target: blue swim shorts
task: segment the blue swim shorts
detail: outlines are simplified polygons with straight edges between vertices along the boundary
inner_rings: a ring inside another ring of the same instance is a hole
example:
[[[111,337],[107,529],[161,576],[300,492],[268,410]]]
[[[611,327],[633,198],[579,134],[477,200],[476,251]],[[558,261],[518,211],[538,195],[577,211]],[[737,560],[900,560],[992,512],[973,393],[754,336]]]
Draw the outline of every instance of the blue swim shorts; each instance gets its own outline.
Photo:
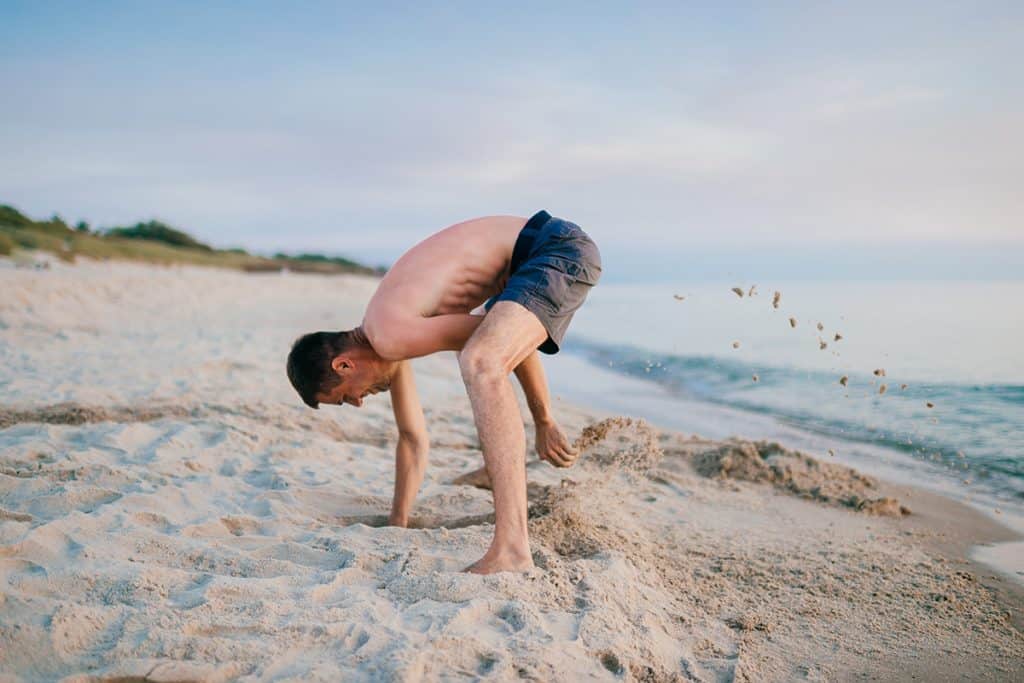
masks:
[[[544,209],[531,217],[518,235],[511,258],[509,278],[504,289],[485,303],[487,311],[498,301],[515,301],[534,313],[546,329],[548,337],[538,348],[542,353],[553,354],[558,352],[567,328],[575,312],[582,304],[591,288],[597,284],[601,274],[601,260],[599,250],[591,238],[576,224],[550,215]]]

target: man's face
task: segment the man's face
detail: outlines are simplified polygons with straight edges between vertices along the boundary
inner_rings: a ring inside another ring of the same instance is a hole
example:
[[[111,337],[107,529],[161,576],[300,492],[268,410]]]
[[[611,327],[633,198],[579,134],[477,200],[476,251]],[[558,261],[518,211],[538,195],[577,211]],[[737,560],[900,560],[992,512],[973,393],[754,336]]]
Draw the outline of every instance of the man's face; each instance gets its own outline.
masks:
[[[340,383],[325,392],[321,392],[318,396],[319,403],[340,405],[345,404],[360,407],[365,396],[388,390],[390,386],[391,378],[386,368],[380,367],[377,363],[364,361],[357,364],[345,359],[336,359],[334,365],[336,372],[341,379]]]

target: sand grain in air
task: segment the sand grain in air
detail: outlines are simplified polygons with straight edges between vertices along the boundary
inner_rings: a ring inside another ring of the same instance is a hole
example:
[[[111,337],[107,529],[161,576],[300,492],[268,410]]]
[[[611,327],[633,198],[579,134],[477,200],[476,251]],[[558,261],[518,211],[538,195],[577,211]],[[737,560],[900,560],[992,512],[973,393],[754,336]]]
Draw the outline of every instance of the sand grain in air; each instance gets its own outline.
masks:
[[[793,317],[789,317],[789,322],[792,328],[795,328],[797,325],[797,320]]]
[[[685,295],[673,294],[674,299],[679,301],[683,301],[687,297],[683,296]]]
[[[732,348],[736,349],[740,348],[740,342],[738,341],[734,341],[732,344]]]
[[[731,288],[732,293],[733,291],[738,297],[742,298],[744,296],[744,292],[742,288],[738,287],[735,287]]]
[[[780,305],[781,299],[781,292],[775,291],[773,295],[772,305],[774,309],[778,309]]]
[[[849,379],[847,375],[843,375],[839,380],[839,383],[844,387],[848,385],[848,379]]]

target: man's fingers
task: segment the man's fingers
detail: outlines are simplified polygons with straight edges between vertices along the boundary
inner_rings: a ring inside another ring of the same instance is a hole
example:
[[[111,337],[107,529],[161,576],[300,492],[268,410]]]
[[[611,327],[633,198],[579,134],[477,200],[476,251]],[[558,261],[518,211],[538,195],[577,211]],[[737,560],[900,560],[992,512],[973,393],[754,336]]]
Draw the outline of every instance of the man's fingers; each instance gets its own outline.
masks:
[[[570,444],[567,439],[563,439],[558,442],[557,447],[561,452],[570,457],[573,458],[577,457],[579,455],[579,451]]]
[[[555,449],[551,449],[548,453],[546,459],[553,465],[557,467],[565,467],[569,464],[563,459],[563,456]]]

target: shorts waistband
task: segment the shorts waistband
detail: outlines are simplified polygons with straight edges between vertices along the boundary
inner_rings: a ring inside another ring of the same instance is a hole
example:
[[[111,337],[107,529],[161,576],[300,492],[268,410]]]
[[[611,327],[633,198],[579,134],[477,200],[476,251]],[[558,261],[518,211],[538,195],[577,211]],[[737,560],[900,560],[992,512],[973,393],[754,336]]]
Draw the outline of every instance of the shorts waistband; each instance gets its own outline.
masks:
[[[514,273],[520,264],[528,257],[536,237],[542,228],[552,217],[547,211],[542,209],[533,215],[524,226],[518,236],[514,246],[510,266],[510,272]]]

